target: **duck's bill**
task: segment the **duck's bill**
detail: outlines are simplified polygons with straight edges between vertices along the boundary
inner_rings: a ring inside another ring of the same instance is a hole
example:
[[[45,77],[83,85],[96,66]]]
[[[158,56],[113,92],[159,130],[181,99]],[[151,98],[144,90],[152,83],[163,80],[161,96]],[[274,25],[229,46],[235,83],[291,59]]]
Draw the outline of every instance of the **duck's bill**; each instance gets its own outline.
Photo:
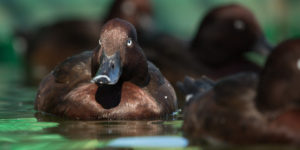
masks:
[[[116,84],[119,80],[122,71],[120,54],[118,51],[117,53],[111,56],[108,56],[104,53],[102,53],[100,60],[100,66],[95,76],[91,81],[92,82],[98,84],[105,84],[112,85]]]
[[[273,49],[273,48],[264,36],[263,35],[260,39],[259,37],[259,40],[257,40],[254,46],[252,51],[253,51],[263,56],[268,56],[271,52]]]
[[[244,56],[248,61],[252,62],[257,65],[261,67],[263,67],[265,64],[267,58],[270,53],[272,52],[273,48],[267,41],[265,37],[262,36],[256,43],[252,49],[252,50],[244,54]]]

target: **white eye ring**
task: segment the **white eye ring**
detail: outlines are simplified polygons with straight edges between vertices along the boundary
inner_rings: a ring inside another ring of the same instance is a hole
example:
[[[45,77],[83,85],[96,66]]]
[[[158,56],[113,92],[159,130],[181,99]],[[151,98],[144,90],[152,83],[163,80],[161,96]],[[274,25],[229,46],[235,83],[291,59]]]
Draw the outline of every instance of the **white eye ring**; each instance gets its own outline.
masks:
[[[101,46],[101,40],[98,41],[100,46]]]
[[[128,39],[127,44],[127,46],[131,46],[132,44],[133,43],[131,39]]]

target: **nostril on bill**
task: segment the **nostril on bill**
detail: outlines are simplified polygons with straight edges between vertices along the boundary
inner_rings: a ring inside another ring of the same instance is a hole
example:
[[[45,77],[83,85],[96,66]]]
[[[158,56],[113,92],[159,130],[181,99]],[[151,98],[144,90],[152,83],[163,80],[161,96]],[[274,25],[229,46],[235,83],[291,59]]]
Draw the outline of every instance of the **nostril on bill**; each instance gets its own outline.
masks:
[[[113,62],[111,65],[111,66],[113,70],[115,66]]]

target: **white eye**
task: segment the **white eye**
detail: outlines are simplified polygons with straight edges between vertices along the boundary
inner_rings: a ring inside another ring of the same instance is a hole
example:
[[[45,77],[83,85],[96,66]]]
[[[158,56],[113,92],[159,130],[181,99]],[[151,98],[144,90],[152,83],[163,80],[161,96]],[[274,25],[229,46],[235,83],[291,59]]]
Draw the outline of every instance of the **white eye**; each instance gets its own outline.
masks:
[[[100,46],[101,46],[101,40],[98,41]]]
[[[234,24],[235,29],[240,30],[244,30],[245,28],[245,23],[241,20],[236,20],[235,19]]]
[[[132,44],[133,43],[131,39],[128,39],[127,44],[127,46],[131,46]]]
[[[300,59],[298,59],[297,63],[297,67],[300,71]]]

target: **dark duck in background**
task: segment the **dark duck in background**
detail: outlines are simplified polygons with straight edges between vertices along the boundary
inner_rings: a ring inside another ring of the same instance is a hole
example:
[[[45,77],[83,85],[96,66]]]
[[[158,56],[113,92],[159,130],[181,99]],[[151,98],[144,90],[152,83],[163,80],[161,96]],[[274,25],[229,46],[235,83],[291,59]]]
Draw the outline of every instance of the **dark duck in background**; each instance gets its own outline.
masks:
[[[211,10],[204,18],[190,46],[190,51],[197,61],[209,69],[207,76],[217,79],[231,74],[243,71],[250,71],[259,72],[264,64],[257,64],[257,62],[249,61],[248,57],[251,52],[265,57],[271,52],[272,48],[267,42],[261,29],[255,17],[251,11],[245,7],[237,4],[231,4],[218,7]]]
[[[249,71],[260,72],[264,64],[260,62],[260,65],[255,59],[254,61],[252,56],[259,56],[259,58],[266,58],[272,49],[266,40],[260,27],[255,17],[251,11],[243,6],[236,4],[228,4],[230,5],[219,6],[211,10],[204,16],[194,37],[190,43],[184,42],[174,38],[158,37],[158,39],[153,50],[159,50],[159,54],[153,60],[169,80],[172,83],[183,80],[186,75],[198,78],[205,75],[211,78],[216,79],[232,74],[244,71]]]
[[[142,50],[137,41],[137,35],[134,26],[126,21],[119,19],[112,19],[105,24],[102,28],[100,34],[99,46],[93,51],[87,51],[69,58],[59,65],[41,81],[35,103],[35,108],[39,111],[45,112],[73,119],[91,120],[102,119],[155,119],[165,117],[173,113],[177,108],[177,99],[173,88],[156,67],[150,62],[146,58]]]
[[[276,47],[268,58],[265,66],[259,78],[255,73],[243,73],[227,77],[215,82],[206,78],[198,80],[194,80],[190,78],[186,78],[184,82],[178,85],[186,95],[188,102],[184,111],[184,119],[183,130],[185,135],[194,141],[199,141],[199,139],[216,139],[224,142],[238,144],[265,144],[269,143],[276,144],[300,144],[300,109],[299,100],[300,96],[298,91],[300,83],[300,39],[284,41]]]

